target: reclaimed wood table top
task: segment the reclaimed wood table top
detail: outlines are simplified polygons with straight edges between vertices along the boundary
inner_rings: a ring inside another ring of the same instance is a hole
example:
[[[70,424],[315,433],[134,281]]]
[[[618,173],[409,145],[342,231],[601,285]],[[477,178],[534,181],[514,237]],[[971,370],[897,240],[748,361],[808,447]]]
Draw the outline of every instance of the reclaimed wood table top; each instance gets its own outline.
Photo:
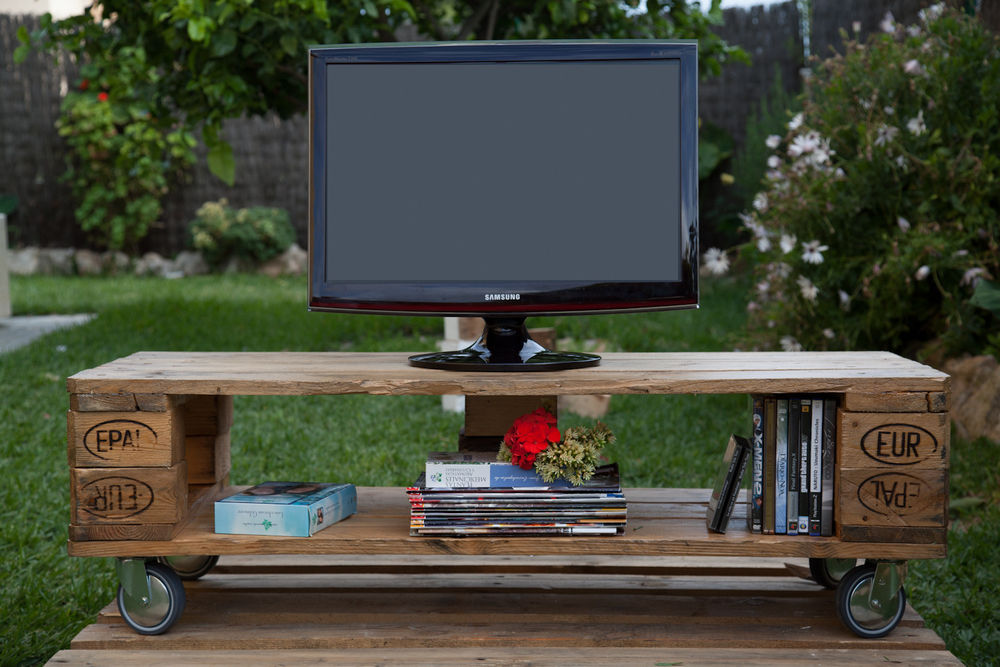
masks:
[[[939,392],[948,390],[949,376],[928,366],[887,352],[702,352],[680,353],[606,353],[597,367],[553,372],[458,372],[411,367],[407,361],[408,353],[326,352],[141,352],[74,374],[66,381],[70,394],[154,393],[169,394],[263,395],[371,394],[383,395],[442,395],[661,394],[823,392]]]

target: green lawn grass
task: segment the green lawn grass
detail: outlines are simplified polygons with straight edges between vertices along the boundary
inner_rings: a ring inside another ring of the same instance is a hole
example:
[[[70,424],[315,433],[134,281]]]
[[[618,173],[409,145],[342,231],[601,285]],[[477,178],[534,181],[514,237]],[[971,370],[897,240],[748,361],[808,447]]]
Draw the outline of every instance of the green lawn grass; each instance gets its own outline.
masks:
[[[66,376],[140,350],[432,350],[443,329],[440,319],[306,313],[304,279],[269,279],[253,276],[216,276],[169,281],[140,278],[12,278],[14,314],[95,312],[98,316],[87,325],[50,334],[29,346],[0,357],[0,459],[2,463],[0,554],[3,600],[0,604],[0,665],[42,663],[62,647],[112,599],[116,585],[110,559],[69,558],[66,553],[70,477],[65,456]],[[231,481],[243,484],[278,478],[343,480],[363,485],[404,485],[417,475],[425,451],[454,447],[462,417],[441,412],[438,397],[236,397]],[[914,564],[909,585],[912,601],[965,662],[986,664],[1000,653],[997,604],[991,582],[999,564],[1000,517],[995,509],[999,448],[989,443],[953,444],[953,496],[981,498],[966,502],[951,534],[949,560]],[[747,397],[737,395],[702,396],[615,396],[606,420],[619,438],[607,455],[621,463],[625,485],[708,486],[730,431],[747,432]],[[600,339],[612,351],[726,350],[744,322],[745,286],[740,277],[703,282],[700,310],[623,316],[536,318],[531,325],[553,325],[578,348]],[[564,425],[590,421],[567,416]]]

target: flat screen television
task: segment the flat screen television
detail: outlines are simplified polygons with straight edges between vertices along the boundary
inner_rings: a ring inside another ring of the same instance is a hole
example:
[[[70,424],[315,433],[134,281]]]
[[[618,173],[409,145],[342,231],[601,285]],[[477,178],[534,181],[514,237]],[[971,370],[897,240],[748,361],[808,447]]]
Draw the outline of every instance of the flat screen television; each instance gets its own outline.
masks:
[[[332,312],[484,317],[484,335],[467,350],[411,356],[412,365],[468,370],[555,370],[597,364],[598,356],[546,350],[530,339],[525,324],[526,316],[633,312],[698,307],[697,44],[693,41],[595,40],[588,41],[472,42],[319,46],[309,51],[310,160],[309,309]]]

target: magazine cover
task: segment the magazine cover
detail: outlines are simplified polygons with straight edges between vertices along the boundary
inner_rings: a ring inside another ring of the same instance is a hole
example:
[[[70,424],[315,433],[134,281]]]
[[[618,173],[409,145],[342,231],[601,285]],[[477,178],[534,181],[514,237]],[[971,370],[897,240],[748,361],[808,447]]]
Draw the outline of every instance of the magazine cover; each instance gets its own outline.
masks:
[[[278,482],[272,481],[261,484],[215,502],[215,533],[231,534],[267,535],[307,537],[357,512],[357,497],[355,485],[351,484],[297,482]]]
[[[498,461],[496,453],[486,452],[430,452],[427,457],[425,465],[425,483],[427,488],[485,488],[569,486],[563,479],[553,483],[546,483],[534,469],[526,470],[512,463]]]

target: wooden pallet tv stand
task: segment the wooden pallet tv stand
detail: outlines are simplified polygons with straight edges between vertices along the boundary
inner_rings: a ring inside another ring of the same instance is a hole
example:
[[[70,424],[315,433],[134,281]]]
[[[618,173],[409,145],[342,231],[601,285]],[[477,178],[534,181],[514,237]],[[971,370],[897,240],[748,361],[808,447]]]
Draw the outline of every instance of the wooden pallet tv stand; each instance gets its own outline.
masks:
[[[68,427],[72,490],[69,550],[70,555],[116,557],[129,562],[154,557],[237,554],[513,554],[666,556],[671,555],[774,556],[902,561],[946,556],[949,432],[948,375],[913,361],[883,352],[608,353],[597,368],[538,373],[462,373],[410,367],[403,353],[227,353],[141,352],[71,376]],[[627,488],[629,526],[622,536],[557,538],[522,537],[429,538],[409,536],[407,499],[400,488],[359,488],[359,514],[305,539],[214,534],[212,500],[229,492],[229,432],[233,417],[233,395],[463,395],[476,398],[603,394],[718,394],[822,394],[839,399],[835,527],[835,537],[813,537],[751,534],[736,520],[725,535],[709,533],[703,520],[709,491]]]

